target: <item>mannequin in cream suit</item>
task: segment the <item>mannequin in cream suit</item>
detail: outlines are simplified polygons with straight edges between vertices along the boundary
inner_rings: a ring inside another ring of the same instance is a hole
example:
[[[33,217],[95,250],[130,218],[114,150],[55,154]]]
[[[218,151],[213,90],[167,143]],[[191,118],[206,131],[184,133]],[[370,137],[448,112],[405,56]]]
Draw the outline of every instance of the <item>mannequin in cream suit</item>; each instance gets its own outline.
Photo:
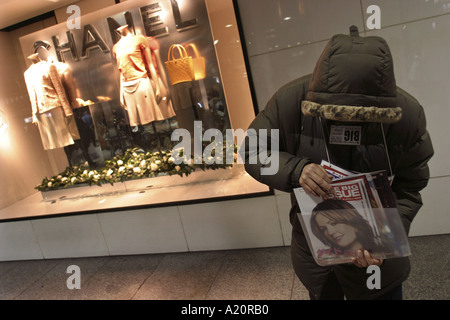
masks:
[[[45,150],[60,148],[69,145],[74,144],[74,140],[79,139],[79,133],[73,118],[72,108],[59,72],[57,66],[50,62],[40,59],[36,52],[28,57],[33,63],[25,72],[24,76],[32,108],[32,121],[38,126],[43,146]]]

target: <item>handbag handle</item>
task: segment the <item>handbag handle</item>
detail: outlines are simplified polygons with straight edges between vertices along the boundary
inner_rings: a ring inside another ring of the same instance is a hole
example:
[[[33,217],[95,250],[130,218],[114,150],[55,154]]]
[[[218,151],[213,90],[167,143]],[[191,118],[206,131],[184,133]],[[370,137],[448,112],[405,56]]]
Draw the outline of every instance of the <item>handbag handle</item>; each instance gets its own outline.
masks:
[[[174,51],[175,47],[177,49],[180,56],[180,58],[187,58],[188,56],[186,49],[181,45],[177,44],[173,44],[169,49],[168,56],[168,60],[175,60]]]
[[[184,46],[186,50],[187,51],[189,47],[192,48],[192,49],[194,53],[194,58],[199,57],[200,57],[200,55],[196,45],[194,43],[190,43],[186,45],[184,45]]]

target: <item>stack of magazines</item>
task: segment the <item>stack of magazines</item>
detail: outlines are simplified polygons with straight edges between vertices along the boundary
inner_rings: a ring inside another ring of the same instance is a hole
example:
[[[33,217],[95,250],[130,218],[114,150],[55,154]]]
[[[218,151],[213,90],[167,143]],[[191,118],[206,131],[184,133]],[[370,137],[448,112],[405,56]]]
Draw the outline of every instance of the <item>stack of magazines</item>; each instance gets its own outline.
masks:
[[[311,251],[317,263],[322,266],[335,264],[350,263],[360,249],[368,250],[375,259],[384,259],[407,256],[411,254],[407,236],[398,213],[396,199],[391,187],[391,178],[386,171],[380,171],[368,173],[353,173],[324,161],[320,164],[333,176],[332,189],[325,197],[317,197],[306,193],[303,188],[293,189],[300,209],[298,216],[306,236]]]

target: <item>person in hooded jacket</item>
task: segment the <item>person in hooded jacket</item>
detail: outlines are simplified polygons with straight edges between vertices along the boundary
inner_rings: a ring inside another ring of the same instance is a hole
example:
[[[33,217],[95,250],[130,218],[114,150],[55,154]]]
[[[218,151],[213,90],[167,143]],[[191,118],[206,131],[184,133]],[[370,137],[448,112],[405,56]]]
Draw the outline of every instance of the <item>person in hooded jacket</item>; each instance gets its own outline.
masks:
[[[257,135],[267,131],[267,138],[257,140],[269,142],[261,149],[245,143],[245,167],[247,172],[257,180],[275,189],[291,193],[290,221],[292,225],[291,255],[294,271],[308,291],[311,299],[402,299],[402,284],[410,274],[410,262],[408,257],[394,258],[382,260],[375,259],[365,250],[359,251],[352,264],[341,264],[323,267],[315,263],[297,215],[299,208],[293,193],[294,188],[302,187],[310,194],[322,196],[330,189],[331,178],[320,164],[323,159],[348,171],[365,172],[386,170],[394,177],[392,188],[396,195],[398,210],[407,234],[414,217],[422,206],[420,191],[427,185],[429,178],[428,162],[434,153],[431,140],[426,128],[426,120],[423,108],[413,96],[396,86],[392,57],[388,45],[384,39],[376,36],[360,37],[356,28],[352,26],[350,35],[339,34],[332,37],[326,46],[315,67],[313,73],[290,82],[280,88],[251,123],[246,133],[253,132]],[[271,129],[277,129],[279,150],[271,153],[272,158],[277,151],[279,167],[275,174],[262,174],[262,169],[268,166],[260,150],[270,150]],[[381,289],[369,289],[366,284],[369,276],[366,272],[368,265],[380,266]],[[256,161],[248,160],[253,156]]]

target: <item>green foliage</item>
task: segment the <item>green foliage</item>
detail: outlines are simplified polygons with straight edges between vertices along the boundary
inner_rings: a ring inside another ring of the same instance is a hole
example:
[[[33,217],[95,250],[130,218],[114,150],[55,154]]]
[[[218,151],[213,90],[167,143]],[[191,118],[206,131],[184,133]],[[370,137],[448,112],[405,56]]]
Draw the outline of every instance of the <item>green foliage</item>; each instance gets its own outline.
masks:
[[[94,185],[111,184],[128,180],[155,177],[162,174],[187,176],[197,169],[214,169],[225,168],[233,164],[226,164],[225,158],[226,156],[226,149],[224,145],[222,164],[215,163],[207,164],[202,159],[200,164],[192,159],[186,164],[183,162],[179,164],[175,164],[172,155],[172,151],[150,152],[146,152],[139,148],[128,149],[124,154],[105,161],[105,164],[103,168],[96,170],[90,168],[87,163],[78,166],[68,167],[61,173],[50,178],[44,178],[40,185],[36,186],[35,189],[42,191],[54,190],[82,184]],[[183,156],[183,150],[179,150],[179,156]]]

